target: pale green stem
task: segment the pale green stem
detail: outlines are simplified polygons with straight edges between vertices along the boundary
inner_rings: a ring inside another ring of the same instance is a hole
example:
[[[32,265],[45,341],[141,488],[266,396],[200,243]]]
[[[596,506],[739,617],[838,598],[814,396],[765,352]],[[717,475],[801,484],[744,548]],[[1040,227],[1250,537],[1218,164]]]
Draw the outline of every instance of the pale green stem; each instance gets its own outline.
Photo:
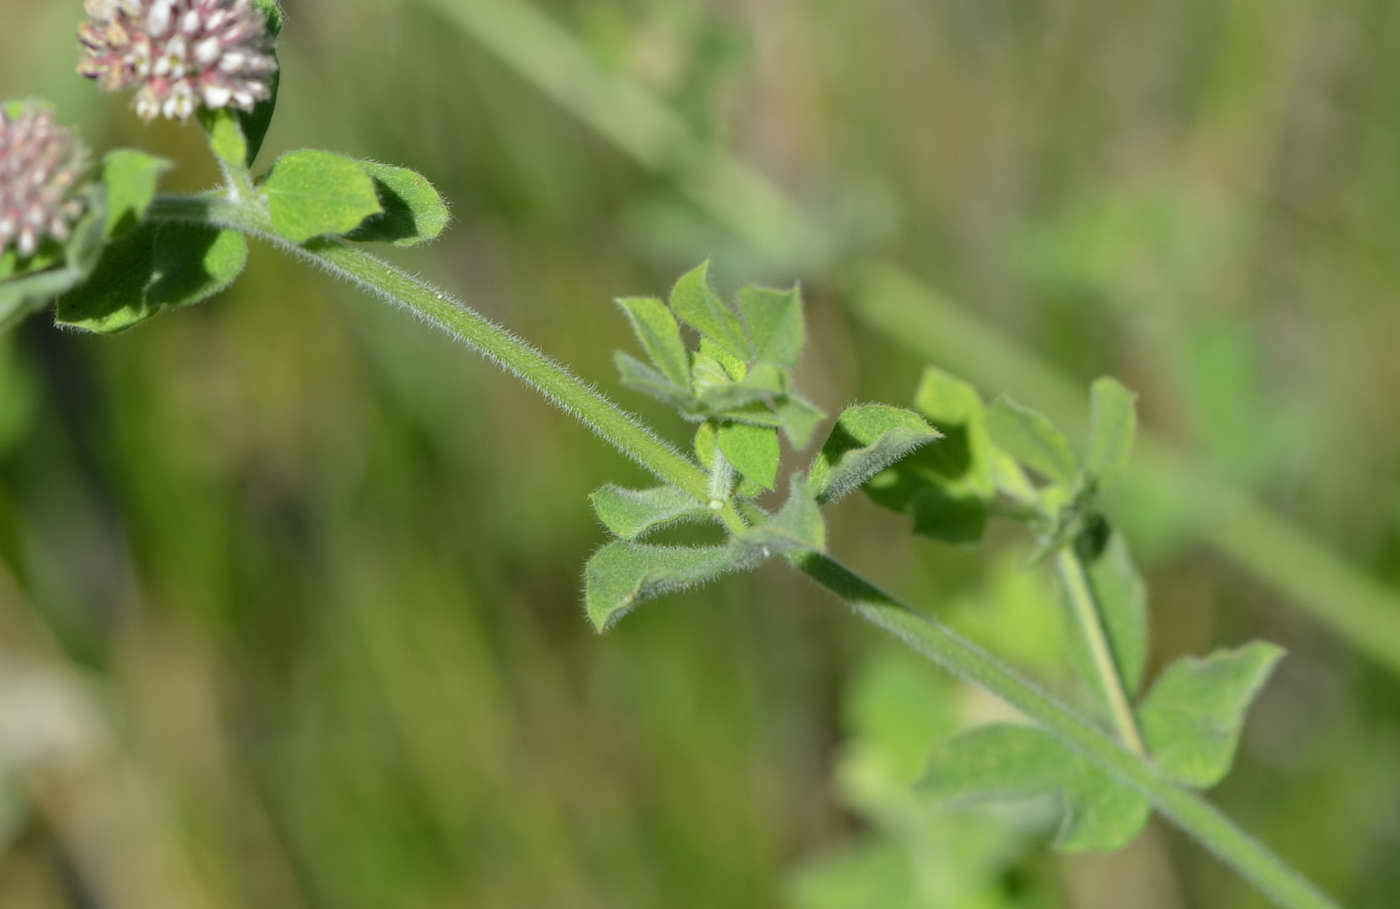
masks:
[[[684,120],[638,83],[617,72],[604,70],[573,35],[531,4],[517,0],[423,0],[511,66],[571,116],[579,118],[624,153],[649,168],[675,174],[680,190],[696,205],[744,239],[747,247],[785,265],[801,262],[808,273],[852,270],[837,260],[838,238],[819,220],[804,212],[774,181],[725,150],[699,140]],[[1210,471],[1152,436],[1141,437],[1132,476],[1166,490],[1166,495],[1192,511],[1191,526],[1226,556],[1284,594],[1352,644],[1400,673],[1400,596],[1338,557],[1322,542],[1240,490],[1210,479]],[[875,270],[902,288],[898,297],[868,299],[858,292],[845,295],[857,316],[909,350],[955,367],[983,384],[1032,395],[1055,415],[1077,418],[1084,412],[1082,390],[1062,370],[1029,352],[976,316],[973,308],[956,304],[904,269],[885,262]]]
[[[1167,817],[1282,905],[1292,907],[1329,907],[1335,905],[1304,878],[1203,799],[1161,777],[1151,765],[1125,749],[1090,722],[970,642],[936,622],[919,615],[827,556],[815,552],[793,555],[788,560],[814,581],[850,604],[857,614],[957,675],[997,695],[1119,781],[1143,793]],[[274,235],[262,210],[215,197],[161,197],[149,211],[154,220],[210,224],[254,235],[423,318],[511,371],[618,449],[658,476],[706,503],[712,479],[704,470],[666,444],[633,417],[550,358],[461,302],[383,261],[337,240],[298,246]],[[728,503],[718,517],[733,531],[745,529],[745,521]]]
[[[1114,726],[1123,744],[1135,754],[1146,757],[1147,753],[1122,682],[1122,674],[1110,647],[1105,628],[1103,617],[1079,557],[1070,544],[1059,546],[1056,555],[1056,568],[1076,622],[1089,649],[1097,683],[1105,698]]]

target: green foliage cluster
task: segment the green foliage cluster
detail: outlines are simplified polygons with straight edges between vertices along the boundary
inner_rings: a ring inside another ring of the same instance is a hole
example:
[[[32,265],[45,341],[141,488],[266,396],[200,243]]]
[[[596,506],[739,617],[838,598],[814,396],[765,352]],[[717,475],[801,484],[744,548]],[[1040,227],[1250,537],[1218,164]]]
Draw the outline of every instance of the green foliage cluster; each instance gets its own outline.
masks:
[[[757,500],[778,487],[784,437],[793,449],[805,448],[826,415],[795,388],[793,374],[806,339],[800,289],[778,290],[747,285],[738,292],[736,305],[729,305],[710,285],[707,262],[679,278],[666,303],[657,298],[626,298],[618,300],[651,364],[619,351],[615,358],[624,385],[674,406],[683,418],[700,424],[693,435],[694,456],[710,476],[708,501],[700,501],[675,485],[635,491],[607,484],[591,496],[601,523],[617,538],[591,557],[586,570],[585,601],[587,616],[602,631],[647,599],[755,566],[773,556],[826,551],[826,528],[820,507],[854,490],[906,454],[940,436],[913,412],[883,405],[855,405],[842,412],[824,445],[806,467],[790,474],[786,499],[771,515]],[[713,546],[657,545],[641,541],[679,522],[712,521],[724,526],[724,512],[735,506],[747,523],[724,528],[725,540]],[[696,342],[688,345],[684,329],[692,333]]]

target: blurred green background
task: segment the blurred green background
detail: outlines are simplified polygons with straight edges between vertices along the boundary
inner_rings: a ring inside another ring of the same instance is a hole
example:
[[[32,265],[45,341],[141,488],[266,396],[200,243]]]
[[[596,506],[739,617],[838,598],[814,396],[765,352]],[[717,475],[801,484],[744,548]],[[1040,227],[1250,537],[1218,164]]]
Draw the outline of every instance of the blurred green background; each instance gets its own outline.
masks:
[[[953,813],[908,794],[922,756],[941,734],[1005,708],[892,650],[813,588],[775,567],[651,605],[599,639],[580,615],[581,564],[604,537],[585,499],[603,481],[641,483],[640,471],[478,358],[378,303],[260,248],[232,292],[110,340],[56,332],[37,317],[0,346],[0,907],[753,907],[1256,906],[1260,897],[1161,822],[1117,856],[1062,858],[1046,853],[1047,806]],[[612,391],[611,350],[634,345],[612,297],[662,293],[682,270],[711,255],[722,283],[804,281],[811,329],[804,388],[830,412],[855,399],[907,402],[931,349],[985,388],[1056,410],[1017,356],[1038,355],[1079,387],[1108,372],[1140,390],[1144,423],[1206,475],[1253,495],[1344,561],[1338,569],[1371,592],[1378,639],[1400,625],[1400,356],[1400,6],[1380,0],[1222,0],[1121,4],[1100,0],[721,0],[703,5],[660,0],[289,0],[280,105],[263,157],[308,144],[409,166],[430,176],[454,205],[455,225],[431,248],[391,253]],[[1269,537],[1240,531],[1261,569],[1242,569],[1217,513],[1182,502],[1147,476],[1117,503],[1150,577],[1155,663],[1263,636],[1292,651],[1252,716],[1233,775],[1212,797],[1346,905],[1395,906],[1400,896],[1400,672],[1331,632],[1268,567],[1314,577]],[[1051,683],[1063,684],[1054,593],[1010,533],[975,551],[911,540],[904,520],[853,499],[832,523],[842,558]],[[140,121],[72,73],[79,4],[0,0],[0,97],[44,96],[99,149],[132,144],[177,160],[169,186],[200,189],[216,179],[196,129]],[[861,316],[861,274],[880,261],[918,276],[958,317],[897,338]],[[613,393],[679,441],[683,426],[643,400]],[[967,318],[999,342],[962,350]],[[572,66],[596,73],[601,92],[568,77]]]

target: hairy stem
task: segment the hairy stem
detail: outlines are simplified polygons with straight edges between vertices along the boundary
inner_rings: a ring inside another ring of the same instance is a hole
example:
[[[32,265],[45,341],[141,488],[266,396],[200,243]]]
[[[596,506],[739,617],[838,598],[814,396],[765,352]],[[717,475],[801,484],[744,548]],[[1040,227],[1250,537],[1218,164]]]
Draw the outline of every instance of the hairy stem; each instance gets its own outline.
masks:
[[[471,36],[573,116],[646,168],[671,174],[686,197],[772,261],[803,265],[803,270],[850,278],[849,257],[840,256],[840,237],[802,209],[773,180],[722,149],[699,139],[685,120],[637,82],[601,66],[575,36],[525,0],[426,0],[447,21]],[[1349,643],[1400,674],[1400,595],[1330,550],[1324,542],[1243,491],[1211,477],[1209,466],[1191,460],[1161,440],[1144,434],[1131,476],[1190,511],[1200,534],[1227,557],[1280,592]],[[868,271],[877,283],[859,282],[859,291],[845,295],[855,316],[905,349],[955,368],[986,385],[1034,394],[1053,414],[1076,426],[1088,424],[1080,388],[1063,370],[1031,353],[976,314],[976,308],[956,303],[909,271],[886,261]]]
[[[1125,749],[1089,721],[970,642],[940,624],[914,612],[866,580],[823,554],[808,551],[788,557],[793,566],[848,604],[859,615],[949,671],[997,695],[1124,784],[1141,791],[1165,815],[1281,905],[1291,907],[1326,907],[1335,905],[1313,885],[1202,798],[1163,779],[1149,763]],[[703,502],[708,502],[711,477],[630,415],[549,357],[453,297],[375,257],[339,241],[324,240],[298,247],[273,233],[265,213],[254,204],[235,203],[218,196],[159,197],[149,212],[155,220],[208,224],[243,231],[421,317],[504,367],[642,466]],[[744,519],[730,503],[718,515],[733,532],[745,529]]]
[[[1097,683],[1103,694],[1120,740],[1132,753],[1146,757],[1147,751],[1138,730],[1133,711],[1122,682],[1122,674],[1112,652],[1101,613],[1078,554],[1068,544],[1060,546],[1056,554],[1056,570],[1070,603],[1073,615],[1089,648]]]

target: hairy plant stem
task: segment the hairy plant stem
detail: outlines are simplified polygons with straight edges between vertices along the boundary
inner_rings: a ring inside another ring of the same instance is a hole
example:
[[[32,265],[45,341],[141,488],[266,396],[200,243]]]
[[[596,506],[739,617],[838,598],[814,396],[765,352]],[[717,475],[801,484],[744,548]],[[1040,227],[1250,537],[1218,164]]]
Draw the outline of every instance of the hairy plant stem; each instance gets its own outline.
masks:
[[[766,175],[714,144],[700,139],[685,119],[635,80],[601,65],[579,40],[547,14],[524,0],[425,0],[448,22],[472,37],[558,105],[641,165],[674,178],[681,193],[771,261],[844,280],[856,273],[828,221],[810,215]],[[1190,513],[1195,531],[1230,559],[1277,590],[1353,646],[1400,674],[1400,595],[1339,556],[1307,530],[1214,475],[1209,465],[1190,459],[1162,440],[1143,434],[1131,476]],[[1060,368],[1032,353],[976,315],[976,307],[960,305],[900,266],[884,261],[866,270],[844,296],[856,317],[904,349],[956,369],[984,384],[1035,395],[1051,414],[1077,428],[1088,424],[1081,387]]]
[[[1147,751],[1139,732],[1132,708],[1122,682],[1122,674],[1110,647],[1102,615],[1079,556],[1070,543],[1058,547],[1055,558],[1057,572],[1077,623],[1089,648],[1097,683],[1103,694],[1120,741],[1135,754],[1146,757]]]
[[[1124,748],[1088,720],[950,629],[917,613],[825,554],[805,551],[786,557],[795,568],[848,604],[859,615],[949,671],[997,695],[1120,782],[1143,793],[1168,818],[1283,906],[1293,907],[1327,907],[1335,905],[1313,885],[1202,798],[1164,779],[1152,765]],[[706,504],[709,500],[711,477],[625,411],[544,354],[458,300],[395,267],[346,243],[330,239],[297,246],[274,234],[265,212],[254,202],[235,203],[222,196],[158,197],[149,213],[157,221],[196,223],[238,230],[260,239],[421,317],[512,372],[637,463]],[[746,522],[731,503],[716,514],[733,533],[746,529]]]

